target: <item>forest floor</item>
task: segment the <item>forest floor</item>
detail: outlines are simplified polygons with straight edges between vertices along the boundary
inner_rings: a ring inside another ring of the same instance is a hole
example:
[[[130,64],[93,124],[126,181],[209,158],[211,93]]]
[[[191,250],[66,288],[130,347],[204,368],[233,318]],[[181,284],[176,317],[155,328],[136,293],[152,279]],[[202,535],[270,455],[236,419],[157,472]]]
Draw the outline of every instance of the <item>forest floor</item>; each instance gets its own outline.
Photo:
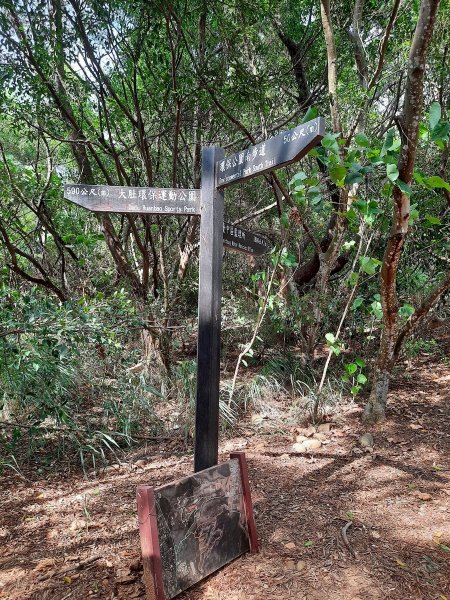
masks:
[[[265,419],[256,429],[250,415],[233,437],[221,439],[221,460],[226,460],[232,450],[245,450],[249,467],[257,527],[261,550],[257,555],[244,555],[181,596],[180,600],[307,600],[450,599],[450,366],[447,358],[423,355],[400,365],[391,387],[388,420],[372,431],[375,446],[366,452],[357,441],[365,431],[359,420],[362,401],[341,406],[333,418],[328,431],[322,432],[322,447],[313,453],[297,454],[293,449],[293,433]],[[128,599],[144,597],[135,504],[135,485],[142,483],[158,486],[192,472],[192,455],[184,452],[178,441],[131,450],[120,465],[112,465],[98,475],[24,473],[26,480],[11,471],[3,472],[0,483],[0,598],[10,600],[43,599],[66,600],[97,598]],[[449,357],[449,342],[442,349]],[[345,542],[342,530],[348,524]]]

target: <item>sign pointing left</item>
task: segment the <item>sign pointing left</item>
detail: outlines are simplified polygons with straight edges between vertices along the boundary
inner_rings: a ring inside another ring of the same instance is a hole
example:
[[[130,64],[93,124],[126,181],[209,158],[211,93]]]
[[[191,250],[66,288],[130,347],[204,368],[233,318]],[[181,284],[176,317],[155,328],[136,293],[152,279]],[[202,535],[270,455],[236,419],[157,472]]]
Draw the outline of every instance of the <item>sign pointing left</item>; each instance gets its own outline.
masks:
[[[78,205],[95,212],[142,213],[165,214],[181,215],[186,214],[200,214],[200,190],[192,189],[135,187],[77,184],[65,184],[64,189],[64,197]]]

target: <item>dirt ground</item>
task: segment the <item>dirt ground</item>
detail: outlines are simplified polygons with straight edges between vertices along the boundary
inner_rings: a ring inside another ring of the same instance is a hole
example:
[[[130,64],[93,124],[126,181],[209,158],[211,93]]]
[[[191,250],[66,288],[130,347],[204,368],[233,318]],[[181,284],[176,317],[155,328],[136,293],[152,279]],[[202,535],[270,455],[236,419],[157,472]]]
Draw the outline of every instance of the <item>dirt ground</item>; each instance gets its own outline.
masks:
[[[293,431],[273,428],[253,428],[249,417],[234,438],[221,440],[221,459],[226,460],[231,450],[246,450],[261,550],[258,555],[244,555],[179,598],[185,600],[301,600],[450,599],[450,363],[423,355],[410,364],[401,364],[391,389],[389,418],[384,425],[372,430],[374,447],[365,451],[358,440],[365,431],[359,421],[361,406],[352,403],[341,408],[321,438],[321,449],[298,455],[293,448]],[[82,474],[48,475],[25,473],[27,481],[10,471],[2,474],[0,497],[0,598],[10,600],[38,599],[69,600],[92,598],[128,599],[144,597],[135,504],[135,485],[142,483],[158,486],[192,472],[192,456],[181,452],[177,441],[169,447],[167,442],[128,453],[123,462],[87,479]]]

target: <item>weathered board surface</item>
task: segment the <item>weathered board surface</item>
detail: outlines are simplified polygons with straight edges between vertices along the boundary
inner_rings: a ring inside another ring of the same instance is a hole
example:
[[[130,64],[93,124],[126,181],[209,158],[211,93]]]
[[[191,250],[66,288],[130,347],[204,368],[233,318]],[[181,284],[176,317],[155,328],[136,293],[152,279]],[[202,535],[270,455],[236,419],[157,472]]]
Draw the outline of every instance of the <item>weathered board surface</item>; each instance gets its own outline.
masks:
[[[223,245],[227,248],[231,250],[257,256],[259,256],[269,252],[272,247],[272,243],[268,239],[261,235],[228,223],[224,223],[223,232]]]
[[[154,490],[165,599],[170,599],[242,554],[250,550],[250,544],[239,460],[234,459],[210,468]]]
[[[216,187],[221,189],[227,186],[287,165],[299,160],[306,155],[309,150],[318,144],[325,134],[325,123],[322,116],[283,132],[265,141],[229,156],[217,162],[216,167]]]
[[[142,213],[167,214],[179,215],[186,214],[200,214],[200,190],[192,189],[135,187],[79,184],[65,184],[64,189],[64,197],[78,205],[95,212]]]

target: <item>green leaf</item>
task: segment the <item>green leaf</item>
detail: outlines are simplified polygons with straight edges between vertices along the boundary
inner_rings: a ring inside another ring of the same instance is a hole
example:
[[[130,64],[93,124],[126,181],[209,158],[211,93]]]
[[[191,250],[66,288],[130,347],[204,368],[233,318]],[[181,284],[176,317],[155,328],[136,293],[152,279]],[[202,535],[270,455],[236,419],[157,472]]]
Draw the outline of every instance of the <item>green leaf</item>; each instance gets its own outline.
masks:
[[[354,363],[346,363],[344,366],[346,370],[349,375],[353,375],[357,370],[357,365]]]
[[[447,121],[440,121],[435,127],[432,131],[431,138],[442,150],[444,145],[448,141],[450,133],[450,123]]]
[[[361,369],[366,367],[366,363],[365,362],[362,358],[358,357],[354,360],[354,361]]]
[[[345,177],[347,173],[347,169],[342,165],[337,164],[339,165],[333,165],[329,170],[330,176],[332,180],[336,183],[342,181]]]
[[[441,225],[441,220],[437,217],[428,214],[425,215],[425,220],[431,225]]]
[[[351,310],[355,310],[360,307],[363,303],[364,302],[364,298],[360,296],[353,301],[351,308]]]
[[[357,377],[357,381],[358,383],[363,385],[367,382],[367,378],[364,374],[360,373]]]
[[[300,124],[302,124],[314,119],[318,116],[318,110],[315,106],[310,106],[301,121]]]
[[[361,147],[368,148],[370,144],[369,140],[366,135],[362,133],[358,133],[355,137],[355,141],[357,145]]]
[[[399,175],[399,173],[398,168],[396,164],[388,164],[386,168],[387,174],[388,179],[393,182],[394,182],[398,179]]]
[[[361,269],[366,273],[370,275],[374,275],[376,272],[377,267],[382,265],[382,262],[376,259],[369,257],[361,257],[360,260]]]
[[[299,172],[295,174],[289,183],[290,186],[292,187],[296,185],[300,182],[301,182],[308,178],[307,177],[306,173],[302,172]]]
[[[348,172],[345,178],[345,184],[348,185],[352,185],[356,183],[362,183],[363,181],[363,177],[359,169],[352,169],[352,170]]]
[[[417,204],[412,204],[410,207],[410,214],[409,221],[409,225],[412,225],[414,222],[419,216],[419,212],[416,207],[417,207]]]
[[[349,281],[350,285],[352,286],[356,286],[359,280],[359,273],[358,273],[354,271],[350,274]]]
[[[443,551],[448,552],[450,553],[450,547],[444,544],[439,544],[439,546]]]
[[[314,543],[312,540],[308,540],[306,541],[305,541],[303,545],[305,546],[303,547],[311,547],[315,544]]]
[[[285,212],[283,212],[280,218],[281,225],[286,229],[290,228],[289,227],[289,217],[287,213]]]
[[[391,128],[387,133],[385,139],[381,153],[381,157],[382,155],[383,157],[390,148],[394,139],[395,132],[393,128]]]
[[[450,186],[445,180],[438,176],[433,176],[429,177],[424,180],[427,185],[433,188],[443,188],[450,192]]]
[[[396,185],[405,195],[410,196],[412,192],[412,191],[411,187],[401,180],[397,178]]]
[[[429,114],[429,118],[430,130],[433,130],[436,126],[440,120],[441,116],[441,107],[439,103],[437,102],[433,102],[430,107]]]
[[[329,344],[334,344],[336,340],[334,334],[330,333],[327,333],[325,336],[325,338]]]
[[[324,136],[324,137],[321,141],[321,145],[325,148],[336,154],[340,153],[339,152],[339,147],[336,138],[339,134],[333,134],[329,133]]]
[[[382,310],[382,306],[380,302],[376,300],[377,301],[372,302],[371,306],[371,310],[376,319],[379,320],[382,318],[383,314]]]
[[[415,313],[415,307],[410,304],[404,304],[399,310],[399,314],[403,317],[408,317]]]
[[[356,395],[358,394],[361,389],[362,388],[358,385],[356,385],[351,388],[351,394],[355,396]]]

